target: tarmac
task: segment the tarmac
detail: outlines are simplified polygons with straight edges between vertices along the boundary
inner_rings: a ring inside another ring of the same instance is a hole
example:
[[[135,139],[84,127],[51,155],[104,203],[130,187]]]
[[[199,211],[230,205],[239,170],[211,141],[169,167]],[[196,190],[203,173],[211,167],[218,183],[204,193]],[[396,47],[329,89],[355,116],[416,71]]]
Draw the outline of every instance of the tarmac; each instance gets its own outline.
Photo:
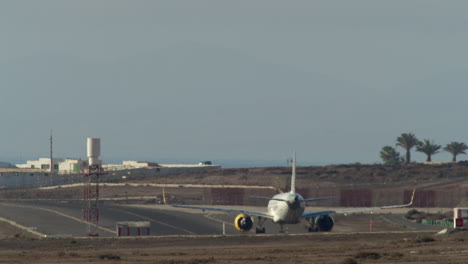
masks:
[[[212,213],[204,213],[200,210],[175,208],[168,205],[126,205],[107,201],[99,203],[99,237],[117,237],[116,223],[123,221],[150,221],[150,235],[156,236],[215,235],[238,235],[253,234],[253,231],[242,233],[235,229],[233,223],[235,215],[216,212]],[[38,236],[49,237],[83,237],[87,235],[88,223],[83,220],[82,215],[83,202],[78,201],[64,200],[60,201],[52,200],[11,200],[0,202],[0,220],[7,221]],[[440,230],[444,228],[416,224],[403,218],[402,214],[387,214],[383,218],[395,224],[395,230],[405,229],[410,230]],[[296,225],[285,225],[285,233],[307,233],[305,223],[300,223]],[[346,219],[337,222],[332,232],[338,232],[346,230],[351,230],[357,227],[352,225],[345,227],[351,222]],[[266,220],[265,225],[267,233],[279,233],[279,225]],[[364,219],[364,227],[362,223],[358,230],[368,230]],[[245,209],[262,210],[258,207],[241,207]],[[368,219],[365,214],[360,218]],[[309,211],[315,208],[308,208]]]

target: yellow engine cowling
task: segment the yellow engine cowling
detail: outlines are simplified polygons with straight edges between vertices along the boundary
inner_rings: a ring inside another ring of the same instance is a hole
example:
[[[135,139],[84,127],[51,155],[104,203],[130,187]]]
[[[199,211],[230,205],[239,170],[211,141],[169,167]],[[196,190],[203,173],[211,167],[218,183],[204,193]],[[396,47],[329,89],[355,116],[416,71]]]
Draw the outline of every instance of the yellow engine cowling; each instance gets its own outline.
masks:
[[[244,214],[240,214],[236,216],[234,223],[235,227],[238,231],[245,232],[249,231],[252,228],[253,224],[252,218],[249,216]]]

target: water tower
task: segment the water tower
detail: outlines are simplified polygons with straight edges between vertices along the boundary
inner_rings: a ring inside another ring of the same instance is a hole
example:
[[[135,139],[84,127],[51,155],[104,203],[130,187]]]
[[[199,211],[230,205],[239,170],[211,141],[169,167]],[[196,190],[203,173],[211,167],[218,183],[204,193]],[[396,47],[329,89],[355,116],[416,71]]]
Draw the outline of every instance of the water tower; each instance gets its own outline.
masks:
[[[100,138],[87,138],[87,155],[89,162],[89,166],[92,166],[101,165],[101,161],[99,159],[100,153],[101,155],[100,144]]]

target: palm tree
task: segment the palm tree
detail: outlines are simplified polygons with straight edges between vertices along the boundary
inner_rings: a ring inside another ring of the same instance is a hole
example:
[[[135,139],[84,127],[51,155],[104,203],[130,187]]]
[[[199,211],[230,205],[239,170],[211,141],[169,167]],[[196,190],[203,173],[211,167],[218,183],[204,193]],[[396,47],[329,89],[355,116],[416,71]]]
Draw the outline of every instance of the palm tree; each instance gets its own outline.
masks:
[[[468,147],[465,143],[461,142],[452,142],[448,144],[447,145],[444,149],[444,151],[446,151],[452,154],[452,161],[455,162],[456,162],[456,156],[460,154],[466,154],[465,150],[467,150],[468,148]]]
[[[411,152],[410,154],[411,149],[419,144],[419,141],[414,134],[410,133],[404,133],[399,137],[398,136],[397,140],[396,146],[399,146],[405,149],[406,151],[406,162],[408,165],[411,161]]]
[[[384,146],[381,151],[380,154],[381,159],[383,160],[385,164],[398,164],[402,162],[403,160],[403,159],[400,155],[393,147],[389,146]]]
[[[422,143],[421,141],[416,147],[416,151],[424,153],[427,155],[427,159],[426,160],[427,162],[431,162],[431,156],[438,153],[441,146],[434,143],[434,141],[431,141],[427,139],[424,139]]]

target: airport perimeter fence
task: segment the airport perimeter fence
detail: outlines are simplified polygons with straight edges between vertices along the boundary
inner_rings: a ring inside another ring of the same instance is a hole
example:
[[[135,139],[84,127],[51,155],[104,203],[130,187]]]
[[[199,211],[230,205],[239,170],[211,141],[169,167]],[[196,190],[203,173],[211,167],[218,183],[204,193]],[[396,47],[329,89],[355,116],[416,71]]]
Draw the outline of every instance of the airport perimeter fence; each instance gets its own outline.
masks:
[[[337,189],[333,188],[327,189],[323,189],[301,188],[296,190],[305,198],[320,197],[334,197],[331,199],[308,203],[307,206],[314,207],[369,207],[389,205],[405,204],[410,201],[413,193],[412,187],[406,186],[407,187],[377,188],[351,188]],[[271,197],[277,193],[272,189],[265,190],[255,189],[229,188],[203,188],[202,199],[199,203],[211,205],[231,205],[254,206],[261,206],[266,204],[265,200],[259,199],[253,199],[252,196]],[[455,207],[468,195],[466,190],[462,188],[449,189],[451,190],[439,189],[416,189],[415,195],[412,207],[419,208],[432,208],[436,207],[447,208]]]
[[[332,188],[339,189],[348,188],[371,187],[381,187],[400,186],[404,186],[413,184],[416,185],[426,184],[433,183],[432,185],[426,185],[426,188],[439,185],[444,184],[454,183],[466,180],[466,177],[454,177],[452,178],[446,178],[442,180],[440,179],[415,180],[411,181],[386,182],[378,182],[358,183],[342,184],[315,186],[309,187],[315,189],[328,189]]]

